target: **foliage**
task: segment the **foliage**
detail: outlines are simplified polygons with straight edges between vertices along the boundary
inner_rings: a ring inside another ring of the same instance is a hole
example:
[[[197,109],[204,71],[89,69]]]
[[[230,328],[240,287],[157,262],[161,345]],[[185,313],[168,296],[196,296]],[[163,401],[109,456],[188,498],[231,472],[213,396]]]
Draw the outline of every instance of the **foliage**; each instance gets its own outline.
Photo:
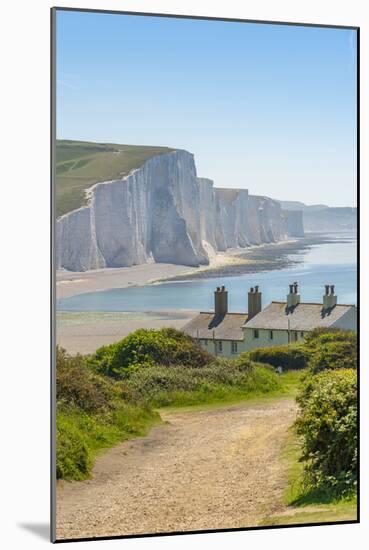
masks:
[[[357,359],[358,355],[357,346],[357,332],[338,329],[316,329],[308,335],[304,346],[309,359],[309,367],[314,374],[327,369],[348,369],[357,368]]]
[[[275,367],[281,366],[285,370],[304,369],[307,365],[314,374],[326,369],[351,368],[356,368],[357,364],[357,336],[355,332],[346,330],[331,328],[318,328],[307,334],[304,343],[292,344],[262,348],[257,348],[247,353],[251,360],[271,365]]]
[[[119,398],[120,394],[120,388],[112,384],[110,380],[98,375],[89,369],[83,355],[69,356],[66,351],[58,346],[57,349],[57,363],[56,378],[57,400],[59,404],[64,403],[69,405],[78,407],[87,412],[96,412],[111,407],[111,401],[115,398]]]
[[[151,367],[155,365],[178,365],[192,367],[202,367],[211,361],[213,357],[205,351],[189,336],[180,331],[170,328],[164,328],[160,330],[138,329],[119,342],[99,348],[90,359],[90,364],[94,366],[97,372],[119,379],[127,378],[133,372],[141,367]]]
[[[340,495],[348,494],[355,489],[357,474],[357,377],[355,369],[341,369],[337,370],[327,370],[315,375],[308,376],[297,400],[300,406],[300,412],[295,424],[297,433],[302,439],[302,459],[305,463],[304,469],[306,482],[316,489],[333,491]]]
[[[140,369],[133,373],[127,382],[128,387],[155,406],[175,406],[205,403],[228,400],[235,400],[274,392],[283,391],[281,382],[278,376],[268,368],[252,364],[249,360],[245,361],[218,360],[202,368],[194,368],[178,366],[163,367],[159,366],[149,369]]]
[[[292,344],[288,345],[284,345],[261,348],[257,348],[247,353],[251,360],[263,363],[269,364],[275,367],[281,367],[285,370],[294,370],[306,368],[307,364],[307,354],[303,345],[299,344]]]
[[[91,370],[82,356],[69,356],[62,348],[57,349],[57,428],[56,439],[57,477],[70,480],[80,480],[89,477],[94,458],[100,451],[128,438],[137,435],[144,435],[150,425],[160,420],[159,415],[150,408],[144,400],[138,398],[125,386],[121,382],[116,383],[107,377],[98,375]]]

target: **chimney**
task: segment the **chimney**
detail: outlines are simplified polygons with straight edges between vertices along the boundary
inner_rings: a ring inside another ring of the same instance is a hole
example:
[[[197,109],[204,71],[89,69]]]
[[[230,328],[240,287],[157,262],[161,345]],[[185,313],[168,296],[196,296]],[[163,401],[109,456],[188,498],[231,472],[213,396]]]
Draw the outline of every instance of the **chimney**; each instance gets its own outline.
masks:
[[[228,311],[228,293],[226,290],[224,285],[220,287],[217,287],[216,291],[214,292],[215,306],[214,308],[215,312],[215,316],[221,316],[225,315]]]
[[[337,302],[337,297],[335,293],[335,286],[333,285],[325,285],[325,292],[323,296],[323,309],[331,309],[336,306]]]
[[[262,304],[261,302],[262,298],[262,294],[259,290],[259,286],[254,286],[256,287],[251,287],[249,292],[248,293],[248,320],[252,319],[254,316],[260,312],[262,308]]]
[[[298,292],[298,284],[299,283],[295,282],[294,283],[289,285],[289,292],[287,295],[287,308],[289,308],[297,306],[300,302],[300,295]]]

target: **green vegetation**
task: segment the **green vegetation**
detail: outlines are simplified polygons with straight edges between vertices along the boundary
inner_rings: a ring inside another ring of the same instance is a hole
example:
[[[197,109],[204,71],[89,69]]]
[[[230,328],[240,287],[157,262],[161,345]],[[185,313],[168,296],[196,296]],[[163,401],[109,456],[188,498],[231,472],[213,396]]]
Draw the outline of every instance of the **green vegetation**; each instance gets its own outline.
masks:
[[[146,399],[155,407],[175,406],[173,407],[214,403],[229,402],[267,395],[283,394],[285,389],[277,375],[269,369],[250,363],[238,363],[230,361],[218,360],[202,368],[193,368],[178,366],[165,367],[159,366],[149,369],[140,369],[131,376],[127,382],[128,387],[137,394]]]
[[[304,465],[301,459],[301,440],[296,435],[292,430],[283,450],[281,458],[288,464],[288,485],[284,495],[284,503],[288,506],[283,515],[272,515],[268,517],[263,521],[263,525],[281,525],[315,523],[346,521],[353,521],[357,519],[357,498],[355,492],[347,496],[339,496],[333,493],[329,490],[311,488],[306,482],[304,476]]]
[[[357,346],[357,334],[353,331],[347,331],[339,329],[332,329],[326,330],[320,329],[316,329],[307,336],[304,348],[308,357],[308,361],[309,367],[314,374],[327,369],[356,369],[358,353]]]
[[[160,330],[152,330],[140,329],[135,331],[119,342],[99,348],[91,358],[90,364],[94,366],[97,372],[118,379],[127,378],[132,372],[144,367],[159,365],[167,366],[172,365],[180,365],[184,367],[202,367],[212,361],[213,357],[197,345],[191,337],[180,331],[170,328],[164,328]]]
[[[146,161],[154,156],[173,151],[173,149],[165,147],[140,146],[98,143],[66,140],[56,140],[56,184],[55,188],[56,198],[56,215],[60,216],[86,204],[85,190],[96,183],[120,178],[139,167]]]
[[[153,407],[194,405],[231,402],[263,396],[287,395],[295,381],[289,379],[285,385],[270,366],[259,365],[242,356],[234,361],[216,359],[201,349],[193,339],[176,330],[170,328],[158,330],[138,330],[114,345],[106,346],[89,356],[70,356],[59,347],[57,354],[57,477],[63,479],[84,479],[90,475],[94,459],[99,452],[125,439],[144,434],[151,425],[160,421],[160,417]]]
[[[134,436],[144,435],[150,426],[160,421],[159,415],[148,406],[148,404],[137,399],[123,386],[93,372],[87,365],[84,357],[79,355],[75,357],[67,355],[65,351],[58,347],[57,354],[57,477],[69,480],[81,480],[89,477],[94,459],[99,452],[119,442]]]
[[[257,350],[242,354],[234,360],[216,358],[205,351],[191,338],[179,331],[167,328],[159,330],[137,330],[119,342],[101,348],[91,355],[71,357],[59,348],[57,356],[57,459],[58,477],[65,479],[83,479],[89,476],[95,456],[103,450],[125,439],[146,433],[148,427],[161,420],[154,407],[206,406],[262,397],[295,396],[301,409],[294,427],[293,441],[285,455],[290,464],[290,483],[286,501],[296,512],[293,516],[297,522],[301,513],[310,512],[306,507],[326,505],[328,517],[350,515],[355,505],[356,477],[356,391],[356,369],[343,367],[356,365],[356,335],[347,331],[314,331],[303,344]],[[274,366],[283,364],[286,373],[277,375]],[[324,357],[324,350],[332,350],[334,345],[337,352]],[[282,519],[281,523],[293,522],[291,518]],[[271,518],[273,523],[279,519]]]
[[[304,474],[306,483],[315,490],[326,492],[345,497],[356,489],[357,471],[357,378],[356,371],[352,369],[342,369],[340,370],[328,370],[307,378],[303,387],[297,398],[300,408],[300,413],[296,422],[296,432],[302,439],[302,453],[301,460],[305,462]]]
[[[299,413],[283,456],[289,465],[289,485],[285,495],[285,502],[289,507],[283,516],[272,516],[266,519],[265,524],[285,524],[314,522],[355,520],[357,512],[356,488],[357,479],[357,335],[351,331],[318,329],[312,332],[303,345],[307,360],[308,368],[301,378],[302,382],[297,395],[297,401],[300,407]]]
[[[309,367],[310,371],[314,374],[327,369],[357,368],[357,337],[356,332],[339,329],[324,329],[320,328],[312,331],[306,337],[304,343],[293,344],[254,349],[248,353],[249,358],[254,361],[271,365],[275,367],[281,366],[285,370],[293,370],[302,369]]]
[[[289,345],[285,345],[261,348],[257,348],[249,352],[248,355],[251,360],[263,363],[269,364],[275,367],[281,367],[285,370],[297,370],[307,368],[307,354],[303,345],[299,344],[291,344]]]

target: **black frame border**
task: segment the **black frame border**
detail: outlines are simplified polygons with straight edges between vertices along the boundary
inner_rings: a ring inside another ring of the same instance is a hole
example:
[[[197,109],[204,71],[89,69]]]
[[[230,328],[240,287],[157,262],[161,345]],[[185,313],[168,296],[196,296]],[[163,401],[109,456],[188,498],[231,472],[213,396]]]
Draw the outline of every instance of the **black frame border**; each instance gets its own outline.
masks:
[[[360,499],[360,27],[343,25],[246,19],[209,16],[143,12],[55,6],[50,9],[50,257],[51,261],[50,282],[50,333],[51,339],[50,358],[51,362],[50,385],[50,501],[50,542],[58,543],[147,538],[182,535],[209,534],[231,532],[241,532],[306,527],[355,524],[360,523],[361,506]],[[358,342],[358,391],[357,398],[359,415],[357,423],[358,451],[357,520],[306,523],[287,525],[261,526],[221,529],[164,532],[156,533],[62,539],[56,539],[56,355],[56,274],[55,251],[55,173],[56,161],[55,156],[56,128],[56,16],[58,11],[64,11],[120,15],[143,16],[180,19],[210,20],[215,21],[324,28],[352,30],[356,31],[356,127],[356,186],[357,208],[357,288]]]

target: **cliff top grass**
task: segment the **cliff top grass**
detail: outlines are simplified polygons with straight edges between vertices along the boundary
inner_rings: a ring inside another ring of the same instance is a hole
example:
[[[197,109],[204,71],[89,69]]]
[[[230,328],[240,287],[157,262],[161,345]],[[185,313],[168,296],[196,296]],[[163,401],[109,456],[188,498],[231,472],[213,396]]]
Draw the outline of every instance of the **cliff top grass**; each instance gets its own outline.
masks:
[[[86,204],[85,190],[98,182],[122,178],[132,170],[138,168],[146,161],[154,156],[170,152],[175,150],[167,147],[146,146],[106,143],[101,143],[67,140],[56,140],[56,181],[55,185],[56,217],[61,216]]]

